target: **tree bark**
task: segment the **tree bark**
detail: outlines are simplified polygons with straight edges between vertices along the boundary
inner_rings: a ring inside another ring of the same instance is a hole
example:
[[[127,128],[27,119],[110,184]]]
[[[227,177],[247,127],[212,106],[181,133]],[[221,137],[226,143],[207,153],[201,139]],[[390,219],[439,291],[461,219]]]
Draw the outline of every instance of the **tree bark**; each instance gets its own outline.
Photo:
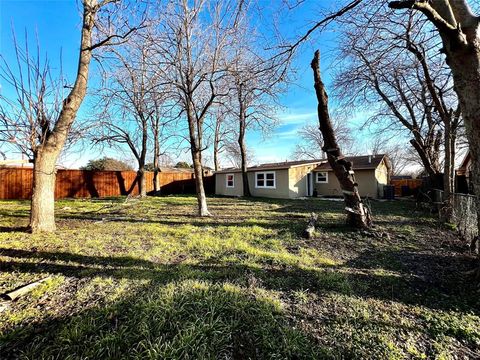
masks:
[[[55,191],[55,183],[56,171],[55,167],[56,161],[52,161],[54,158],[45,157],[41,151],[34,157],[33,183],[33,187],[31,203],[30,222],[30,228],[32,232],[50,232],[56,230],[54,208],[55,201],[54,197]]]
[[[198,207],[198,212],[199,216],[209,216],[211,215],[208,209],[207,205],[206,196],[203,183],[203,167],[202,165],[201,150],[192,148],[192,156],[194,168],[195,180],[197,197]]]
[[[160,147],[158,129],[158,125],[154,127],[154,150],[153,163],[154,171],[153,182],[153,186],[155,194],[156,194],[160,193],[161,189],[161,185],[159,173],[160,168],[159,164],[160,160]]]
[[[321,78],[320,68],[319,51],[317,50],[311,64],[314,76],[314,85],[318,103],[318,117],[321,131],[324,141],[324,146],[323,150],[326,152],[328,161],[332,169],[340,184],[343,194],[346,207],[347,217],[347,224],[353,227],[363,229],[371,227],[372,223],[370,214],[367,207],[363,204],[358,191],[358,185],[355,181],[354,173],[351,162],[345,160],[337,141],[332,123],[330,117],[328,106],[328,96]]]
[[[189,128],[190,142],[192,158],[194,170],[196,189],[199,216],[212,216],[208,210],[206,196],[204,188],[203,179],[202,148],[201,149],[202,140],[202,120],[197,121],[197,116],[194,114],[192,102],[187,99],[186,107],[187,117]]]
[[[214,141],[213,157],[214,155],[214,167],[215,171],[219,171],[220,169],[218,154],[219,156],[219,145],[220,141],[219,134],[219,125],[217,121]]]
[[[246,125],[246,119],[245,112],[242,106],[240,107],[239,126],[239,133],[238,142],[240,150],[241,158],[242,184],[243,182],[243,196],[247,197],[251,196],[249,185],[248,174],[247,153],[245,141]]]
[[[30,228],[32,232],[37,232],[41,231],[50,232],[55,230],[54,200],[55,180],[56,175],[55,168],[56,163],[66,141],[71,126],[74,121],[79,108],[86,94],[89,71],[89,66],[91,61],[92,53],[91,47],[92,43],[92,34],[98,5],[96,0],[85,0],[83,3],[83,24],[81,34],[81,39],[77,73],[74,85],[68,96],[63,102],[62,108],[56,123],[52,131],[50,131],[44,143],[38,146],[35,156],[34,163],[34,176],[31,209]]]
[[[145,170],[144,165],[138,169],[137,173],[139,192],[139,196],[142,198],[147,196],[147,190],[146,192],[147,187],[146,183]]]

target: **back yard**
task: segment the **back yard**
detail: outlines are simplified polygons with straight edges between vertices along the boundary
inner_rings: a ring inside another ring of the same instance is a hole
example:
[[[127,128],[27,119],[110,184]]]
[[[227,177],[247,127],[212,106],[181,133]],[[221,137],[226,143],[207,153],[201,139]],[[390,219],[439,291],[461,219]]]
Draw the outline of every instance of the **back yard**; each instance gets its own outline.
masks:
[[[316,200],[293,201],[210,198],[210,211],[216,216],[206,219],[195,218],[195,197],[165,197],[125,202],[124,198],[57,202],[58,230],[53,234],[29,235],[21,228],[28,224],[28,202],[4,201],[0,203],[0,294],[39,279],[51,277],[27,295],[13,302],[4,302],[0,317],[0,358],[42,359],[152,358],[277,359],[359,358],[392,359],[455,358],[480,358],[480,309],[478,289],[471,288],[467,272],[473,268],[475,259],[449,229],[444,228],[428,215],[415,209],[410,202],[372,203],[379,237],[348,231],[343,225],[343,202]],[[300,236],[311,211],[319,212],[321,223],[315,240],[304,240]]]

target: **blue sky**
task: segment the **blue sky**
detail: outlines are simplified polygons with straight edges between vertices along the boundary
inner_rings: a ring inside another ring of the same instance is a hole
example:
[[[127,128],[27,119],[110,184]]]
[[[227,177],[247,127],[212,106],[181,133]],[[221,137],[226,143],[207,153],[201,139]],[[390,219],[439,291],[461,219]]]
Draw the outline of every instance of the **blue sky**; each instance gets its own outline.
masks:
[[[18,39],[22,42],[26,30],[31,44],[36,44],[37,33],[42,53],[46,51],[51,62],[58,67],[61,52],[64,73],[71,80],[76,69],[80,29],[80,16],[78,6],[75,0],[0,0],[0,52],[9,62],[13,60],[12,26]],[[297,130],[308,122],[316,123],[316,99],[313,91],[311,70],[309,65],[314,51],[317,47],[321,47],[323,74],[328,87],[330,82],[329,71],[334,57],[336,32],[334,27],[321,34],[316,34],[311,41],[303,46],[295,63],[297,70],[295,83],[290,86],[288,92],[281,96],[280,101],[282,107],[277,115],[281,123],[269,138],[264,140],[260,133],[250,133],[247,138],[248,147],[254,150],[255,162],[282,161],[291,158],[295,145],[298,141]],[[292,38],[304,32],[319,14],[318,1],[307,1],[302,7],[291,13],[280,24],[280,29]],[[98,150],[91,150],[87,147],[80,152],[73,152],[61,160],[68,167],[77,167],[100,155]],[[90,112],[88,98],[82,106],[79,116],[81,117]],[[116,155],[114,151],[105,150],[105,154],[121,158],[129,157],[128,153]],[[322,1],[322,6],[333,6],[335,1]],[[188,152],[178,156],[188,161]],[[94,65],[91,74],[95,73]]]

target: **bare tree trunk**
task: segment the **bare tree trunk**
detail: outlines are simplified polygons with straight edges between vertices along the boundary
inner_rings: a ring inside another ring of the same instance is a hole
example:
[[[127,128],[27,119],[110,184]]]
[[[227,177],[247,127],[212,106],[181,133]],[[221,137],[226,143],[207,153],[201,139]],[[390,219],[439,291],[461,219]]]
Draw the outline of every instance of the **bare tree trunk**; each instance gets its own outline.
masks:
[[[194,169],[196,189],[197,195],[198,208],[198,212],[199,216],[209,216],[211,215],[208,209],[207,205],[206,196],[203,183],[203,169],[201,155],[201,151],[197,149],[192,148],[192,156]]]
[[[160,147],[158,130],[158,126],[154,126],[154,135],[153,133],[154,140],[154,150],[153,163],[154,171],[153,182],[153,186],[155,194],[159,193],[161,189],[161,185],[159,173],[160,167]]]
[[[245,142],[246,122],[245,113],[242,106],[240,110],[239,133],[238,142],[240,150],[241,158],[242,184],[243,182],[243,196],[250,197],[251,195],[249,186],[247,162],[247,151]]]
[[[202,124],[196,120],[196,116],[193,112],[191,103],[187,101],[186,107],[187,111],[187,118],[189,126],[190,144],[195,177],[196,190],[198,206],[198,212],[199,216],[209,216],[211,215],[208,209],[205,191],[203,181],[203,175],[202,152],[201,148],[202,140]]]
[[[445,152],[444,167],[444,201],[442,210],[441,215],[442,220],[446,222],[451,222],[453,214],[453,207],[454,177],[454,158],[455,146],[452,133],[450,124],[445,124],[445,131],[444,148]]]
[[[52,158],[44,157],[41,152],[36,155],[34,160],[33,181],[33,189],[31,202],[30,223],[31,232],[40,232],[38,231],[50,232],[56,229],[54,211],[55,178],[56,176],[55,162]]]
[[[140,167],[139,168],[137,172],[138,183],[139,191],[139,196],[142,197],[142,198],[147,196],[147,190],[146,192],[147,187],[146,183],[145,170],[144,165]]]
[[[94,26],[97,7],[97,0],[89,0],[84,2],[83,7],[83,23],[81,37],[80,50],[76,80],[71,91],[63,103],[62,108],[56,123],[53,129],[48,135],[44,144],[40,145],[37,149],[34,164],[34,180],[31,204],[31,211],[30,228],[32,232],[45,231],[55,231],[54,199],[55,181],[55,166],[58,158],[64,146],[71,126],[75,119],[78,110],[86,94],[87,84],[89,73],[89,67],[92,55],[92,31]]]
[[[324,146],[323,150],[327,153],[327,158],[332,169],[340,184],[344,197],[347,215],[347,223],[351,226],[357,228],[367,228],[371,227],[371,217],[367,207],[364,206],[360,197],[351,162],[346,161],[338,145],[328,109],[328,96],[321,78],[319,59],[319,51],[317,50],[311,64],[314,75],[314,85],[318,102],[318,115],[320,128],[324,141]]]
[[[219,171],[220,169],[218,154],[219,152],[219,136],[217,132],[215,133],[214,146],[213,152],[214,160],[214,167],[215,171]]]

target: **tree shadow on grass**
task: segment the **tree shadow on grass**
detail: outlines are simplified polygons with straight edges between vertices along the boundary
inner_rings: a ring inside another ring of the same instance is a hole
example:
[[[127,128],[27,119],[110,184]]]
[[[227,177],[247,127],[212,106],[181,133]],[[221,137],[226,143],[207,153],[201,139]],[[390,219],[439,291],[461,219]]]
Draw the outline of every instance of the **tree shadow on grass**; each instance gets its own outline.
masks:
[[[327,266],[317,269],[308,269],[273,262],[268,259],[257,259],[256,263],[262,264],[262,268],[242,263],[226,262],[213,258],[199,265],[181,264],[165,264],[129,257],[112,257],[92,256],[66,253],[42,252],[14,249],[0,249],[0,255],[13,258],[0,263],[0,271],[32,273],[47,273],[79,278],[108,277],[121,279],[152,280],[159,282],[167,282],[189,278],[198,280],[229,281],[245,285],[249,282],[248,276],[252,275],[267,289],[285,291],[308,289],[317,292],[331,291],[388,301],[395,301],[412,305],[420,305],[435,309],[449,310],[458,308],[478,312],[480,306],[476,300],[476,290],[461,273],[477,265],[474,257],[447,256],[435,254],[424,254],[401,251],[366,251],[356,258],[340,266]],[[459,291],[463,296],[458,296]]]
[[[98,359],[153,358],[163,359],[210,358],[255,359],[274,358],[317,359],[326,355],[307,335],[290,324],[275,302],[254,291],[250,291],[231,285],[214,284],[207,281],[186,280],[165,285],[153,282],[119,301],[64,317],[46,319],[40,324],[18,328],[3,337],[0,347],[2,358],[15,358],[22,356],[29,358],[57,358],[61,357]]]
[[[0,350],[7,358],[20,356],[19,351],[36,358],[57,357],[64,353],[79,358],[103,358],[154,357],[163,358],[212,357],[220,353],[229,358],[265,358],[274,355],[280,358],[309,358],[328,357],[328,351],[314,346],[307,335],[293,328],[271,299],[263,298],[258,289],[276,290],[287,294],[297,290],[313,292],[321,296],[331,292],[363,298],[399,302],[409,305],[420,305],[435,310],[452,310],[479,314],[477,295],[463,283],[455,286],[450,282],[455,276],[444,282],[441,273],[434,282],[427,276],[422,277],[413,263],[435,264],[432,273],[440,266],[450,269],[461,266],[468,258],[392,251],[367,251],[344,265],[313,269],[278,265],[258,267],[235,263],[227,263],[213,259],[208,263],[196,265],[182,264],[160,264],[130,257],[104,257],[55,252],[42,252],[14,249],[0,249],[0,255],[11,259],[0,263],[0,271],[40,274],[55,274],[78,279],[100,277],[119,279],[148,280],[150,284],[117,302],[71,315],[54,318],[30,325],[22,325],[4,334]],[[342,351],[341,346],[331,350],[338,354]]]

